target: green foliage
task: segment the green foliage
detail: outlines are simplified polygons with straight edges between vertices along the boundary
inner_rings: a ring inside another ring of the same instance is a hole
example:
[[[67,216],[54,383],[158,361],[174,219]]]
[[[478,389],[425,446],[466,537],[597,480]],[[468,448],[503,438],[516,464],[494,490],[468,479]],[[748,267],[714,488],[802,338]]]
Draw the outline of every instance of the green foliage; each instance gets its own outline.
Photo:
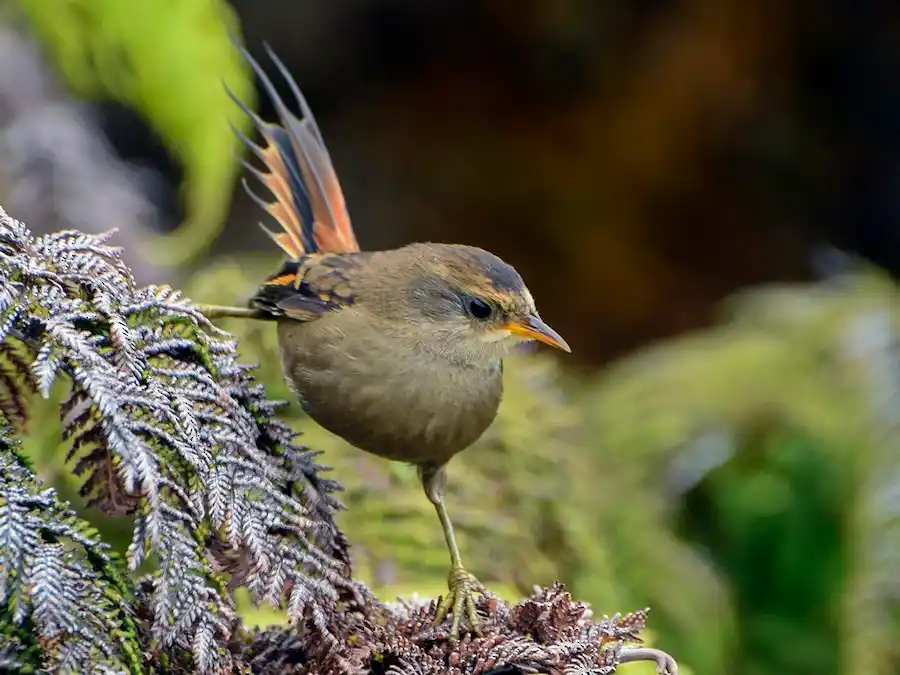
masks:
[[[659,611],[662,641],[686,639],[687,657],[700,672],[737,672],[810,671],[857,672],[864,653],[867,673],[892,673],[896,663],[889,636],[897,630],[891,585],[900,547],[889,499],[900,449],[900,376],[900,318],[897,288],[891,283],[868,274],[820,285],[763,289],[732,299],[727,323],[720,328],[660,345],[614,365],[583,395],[589,437],[623,490],[641,494],[642,512],[653,509],[654,527],[685,535],[703,550],[730,595],[727,606],[697,605],[697,586],[673,564],[670,550],[656,548],[656,554],[614,562],[616,577]],[[716,641],[690,641],[698,622],[715,616],[721,632]],[[639,547],[646,527],[615,520],[627,529],[617,542]]]
[[[148,241],[146,252],[164,264],[180,264],[194,257],[213,241],[226,216],[237,167],[233,154],[234,142],[228,120],[246,131],[247,119],[236,113],[225,92],[224,82],[248,105],[254,104],[254,89],[246,66],[229,38],[239,34],[239,26],[231,7],[223,0],[69,0],[60,3],[49,0],[19,0],[19,4],[31,25],[53,56],[53,60],[75,95],[87,98],[111,98],[135,108],[160,134],[167,147],[185,168],[184,193],[188,217],[176,233]]]

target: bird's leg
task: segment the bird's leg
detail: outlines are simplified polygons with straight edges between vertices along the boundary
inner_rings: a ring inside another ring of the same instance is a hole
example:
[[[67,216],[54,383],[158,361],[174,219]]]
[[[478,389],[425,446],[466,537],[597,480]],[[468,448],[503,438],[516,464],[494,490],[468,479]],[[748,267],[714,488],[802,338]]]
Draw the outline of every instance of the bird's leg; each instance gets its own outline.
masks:
[[[474,595],[482,589],[480,582],[463,567],[452,524],[444,503],[444,495],[446,483],[446,473],[445,466],[419,466],[419,473],[426,495],[435,507],[440,520],[451,559],[451,568],[448,580],[449,593],[439,604],[434,623],[438,626],[449,612],[452,618],[451,629],[449,637],[452,642],[458,640],[460,623],[464,611],[473,632],[481,636],[480,621],[476,611]]]

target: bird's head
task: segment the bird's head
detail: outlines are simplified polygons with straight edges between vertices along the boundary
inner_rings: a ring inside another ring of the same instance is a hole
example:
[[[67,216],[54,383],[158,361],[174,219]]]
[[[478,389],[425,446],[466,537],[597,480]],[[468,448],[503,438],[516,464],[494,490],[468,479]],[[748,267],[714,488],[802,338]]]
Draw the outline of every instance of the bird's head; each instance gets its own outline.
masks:
[[[406,315],[406,325],[411,328],[409,337],[426,350],[435,351],[453,360],[468,362],[496,361],[509,353],[519,343],[536,340],[567,352],[571,351],[565,340],[540,318],[532,296],[518,272],[511,266],[485,250],[469,246],[442,244],[415,244],[395,251],[406,259],[400,274],[406,291],[396,307]]]

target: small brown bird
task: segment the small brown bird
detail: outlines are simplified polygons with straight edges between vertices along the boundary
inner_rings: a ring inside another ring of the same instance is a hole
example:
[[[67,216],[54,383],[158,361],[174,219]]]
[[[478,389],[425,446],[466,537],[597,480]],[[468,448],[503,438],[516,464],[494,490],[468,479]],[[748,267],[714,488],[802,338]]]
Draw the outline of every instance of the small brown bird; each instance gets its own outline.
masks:
[[[516,270],[493,254],[473,246],[419,243],[388,251],[360,252],[337,177],[313,114],[287,69],[267,45],[266,49],[297,100],[303,119],[288,110],[260,65],[242,49],[275,106],[281,125],[266,123],[232,95],[237,104],[252,118],[266,144],[264,148],[237,132],[265,167],[264,172],[244,163],[275,199],[268,203],[246,189],[283,230],[277,233],[262,227],[289,257],[280,270],[266,280],[250,302],[251,310],[219,308],[213,314],[276,318],[283,370],[306,413],[321,426],[366,452],[415,465],[427,496],[436,509],[450,553],[449,594],[439,603],[436,625],[451,612],[451,639],[457,639],[464,612],[474,632],[480,632],[473,595],[481,586],[463,566],[444,500],[447,461],[476,441],[495,419],[502,393],[502,360],[519,341],[538,340],[568,352],[567,343],[539,317],[533,298]]]

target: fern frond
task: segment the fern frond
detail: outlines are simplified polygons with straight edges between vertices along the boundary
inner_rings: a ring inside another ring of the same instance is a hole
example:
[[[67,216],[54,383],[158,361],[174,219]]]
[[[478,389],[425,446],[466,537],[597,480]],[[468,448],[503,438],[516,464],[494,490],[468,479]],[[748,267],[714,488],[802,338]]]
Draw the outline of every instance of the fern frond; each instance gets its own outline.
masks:
[[[347,544],[334,523],[336,482],[322,478],[313,452],[296,443],[294,432],[272,417],[280,403],[268,400],[246,366],[237,363],[234,338],[216,328],[175,290],[164,286],[137,287],[115,248],[104,243],[108,237],[65,231],[34,239],[23,225],[0,210],[0,322],[7,351],[22,357],[3,372],[18,373],[26,362],[31,380],[16,374],[19,394],[31,383],[44,397],[61,376],[71,385],[62,407],[63,435],[72,442],[69,457],[77,475],[85,477],[80,491],[92,504],[111,514],[134,514],[135,524],[127,561],[134,570],[152,553],[160,562],[154,581],[152,634],[163,648],[191,648],[202,672],[228,667],[230,654],[211,646],[226,644],[235,617],[225,585],[247,585],[256,601],[286,602],[291,620],[311,619],[321,627],[341,594],[357,595],[357,586],[350,580]],[[25,406],[9,403],[8,408],[23,418]]]
[[[41,488],[12,445],[10,427],[4,426],[0,431],[0,608],[0,669],[4,672],[28,672],[28,668],[42,667],[58,673],[80,674],[88,672],[141,673],[141,656],[127,602],[128,589],[118,570],[116,561],[94,531],[57,500],[54,490]]]
[[[34,664],[39,662],[39,654],[36,647],[28,648],[17,635],[7,634],[5,624],[0,635],[0,673],[18,673],[25,674],[34,672]]]
[[[362,611],[335,614],[332,630],[339,637],[342,648],[334,649],[316,640],[314,631],[297,631],[272,628],[251,635],[241,655],[242,662],[260,675],[295,672],[335,675],[376,672],[394,675],[492,675],[502,673],[556,673],[560,675],[610,675],[623,661],[656,660],[666,666],[661,672],[677,673],[677,664],[663,652],[631,646],[642,641],[640,635],[648,617],[645,611],[594,620],[585,604],[574,602],[563,584],[556,583],[546,588],[535,588],[532,595],[513,606],[494,596],[479,599],[479,612],[485,621],[483,638],[465,636],[456,644],[448,642],[432,625],[436,603],[429,601],[405,601],[381,604],[373,602],[366,604]]]
[[[28,417],[28,402],[30,398],[37,390],[37,384],[30,369],[27,351],[14,343],[0,342],[0,414],[21,432],[25,430]]]

